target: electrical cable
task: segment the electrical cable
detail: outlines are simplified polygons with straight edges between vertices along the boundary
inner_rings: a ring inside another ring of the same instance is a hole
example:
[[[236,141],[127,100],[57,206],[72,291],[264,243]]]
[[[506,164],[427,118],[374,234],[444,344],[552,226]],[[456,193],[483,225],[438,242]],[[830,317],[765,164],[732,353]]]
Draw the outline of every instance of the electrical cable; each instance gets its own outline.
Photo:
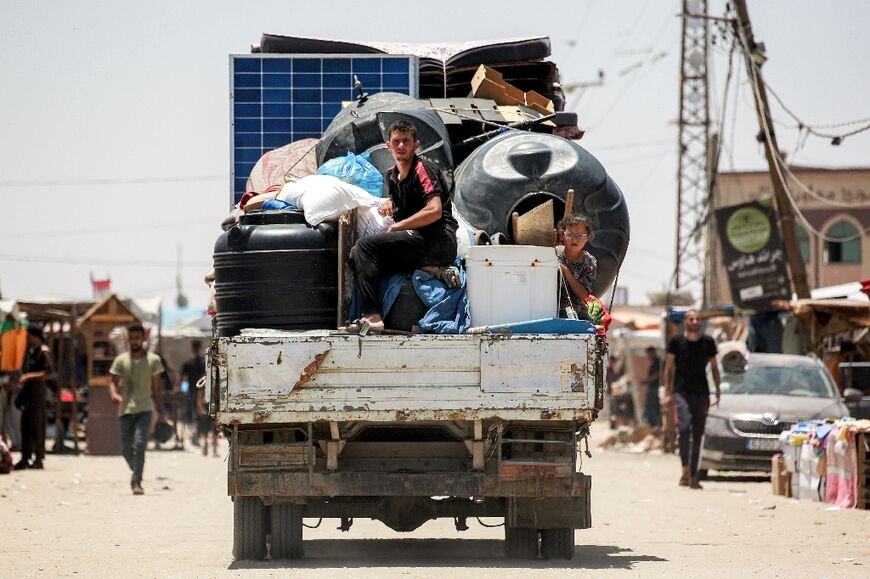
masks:
[[[142,184],[157,184],[225,181],[229,180],[229,175],[207,175],[205,176],[179,177],[145,177],[123,178],[102,178],[68,179],[8,180],[0,180],[0,187],[6,188],[11,187],[45,187],[88,186],[119,185]]]
[[[828,242],[837,243],[844,243],[858,239],[870,231],[870,227],[851,236],[844,238],[836,238],[830,237],[816,229],[809,221],[798,206],[790,191],[787,180],[783,174],[783,162],[778,152],[768,145],[772,142],[772,132],[765,115],[760,115],[762,129],[769,149],[773,152],[774,166],[778,180],[782,187],[785,195],[795,214],[806,229],[818,238]],[[748,63],[752,77],[751,82],[755,103],[759,110],[763,110],[763,99],[761,95],[761,88],[763,84],[759,80],[758,65],[753,58],[751,49],[743,31],[742,27],[738,27],[738,34],[741,45],[741,49]]]
[[[780,106],[791,118],[797,122],[799,128],[805,128],[813,131],[817,129],[832,129],[845,127],[859,124],[868,125],[858,130],[848,133],[844,136],[848,136],[870,129],[870,117],[861,118],[850,121],[826,124],[817,124],[811,125],[802,121],[792,110],[787,107],[781,98],[768,83],[764,80],[764,86]],[[827,137],[832,137],[836,135],[827,135],[814,133],[818,136]]]
[[[124,260],[100,259],[88,259],[65,257],[35,256],[7,255],[0,255],[0,261],[32,263],[44,263],[56,265],[86,265],[91,266],[102,265],[116,267],[159,267],[176,268],[177,261],[144,260],[132,257]],[[210,262],[185,262],[185,266],[209,268],[214,265]]]
[[[503,522],[499,524],[491,525],[490,525],[483,522],[480,517],[476,517],[477,520],[480,525],[487,528],[495,528],[504,526],[506,524]]]
[[[319,527],[323,521],[323,518],[319,518],[317,523],[314,525],[308,525],[303,522],[302,524],[304,528],[315,529]]]

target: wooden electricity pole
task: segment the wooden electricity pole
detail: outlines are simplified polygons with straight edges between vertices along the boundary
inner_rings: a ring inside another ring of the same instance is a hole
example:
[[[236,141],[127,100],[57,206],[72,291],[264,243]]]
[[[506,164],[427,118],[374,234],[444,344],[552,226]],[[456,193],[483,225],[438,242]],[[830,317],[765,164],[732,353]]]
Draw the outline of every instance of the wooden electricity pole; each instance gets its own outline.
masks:
[[[775,205],[788,262],[790,275],[793,288],[799,299],[809,299],[810,294],[805,266],[798,246],[792,205],[785,189],[784,178],[778,165],[778,147],[768,102],[766,89],[761,74],[761,64],[763,60],[763,47],[756,44],[753,35],[746,0],[734,0],[737,16],[735,27],[745,60],[749,79],[753,86],[757,113],[775,196]]]

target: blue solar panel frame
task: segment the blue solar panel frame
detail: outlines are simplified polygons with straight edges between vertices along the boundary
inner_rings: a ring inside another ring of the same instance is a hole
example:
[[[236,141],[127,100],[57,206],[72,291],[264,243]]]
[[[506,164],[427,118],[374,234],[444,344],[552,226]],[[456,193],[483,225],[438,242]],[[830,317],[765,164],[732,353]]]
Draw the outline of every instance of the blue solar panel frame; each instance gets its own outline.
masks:
[[[263,154],[293,141],[305,138],[319,138],[341,108],[341,102],[356,99],[352,76],[358,76],[366,93],[373,94],[386,91],[402,93],[417,98],[419,93],[418,58],[410,55],[334,54],[245,54],[230,56],[230,121],[231,205],[236,205],[245,191],[245,185],[252,169]]]

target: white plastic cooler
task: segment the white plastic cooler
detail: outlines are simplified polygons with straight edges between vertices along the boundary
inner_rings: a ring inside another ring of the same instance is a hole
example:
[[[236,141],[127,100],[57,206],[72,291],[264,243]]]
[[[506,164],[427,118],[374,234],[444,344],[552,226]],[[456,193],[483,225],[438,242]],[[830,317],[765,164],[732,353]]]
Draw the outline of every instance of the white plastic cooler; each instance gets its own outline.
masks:
[[[554,247],[508,245],[491,246],[471,246],[466,260],[467,286],[472,326],[486,326],[556,317],[558,306],[558,262]]]

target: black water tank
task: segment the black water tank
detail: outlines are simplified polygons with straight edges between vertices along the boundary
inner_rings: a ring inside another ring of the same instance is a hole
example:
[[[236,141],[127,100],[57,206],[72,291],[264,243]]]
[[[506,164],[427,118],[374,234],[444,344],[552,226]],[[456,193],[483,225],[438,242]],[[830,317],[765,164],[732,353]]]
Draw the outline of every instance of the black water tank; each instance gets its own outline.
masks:
[[[485,230],[491,235],[500,232],[511,238],[511,216],[514,211],[523,214],[548,200],[554,200],[556,222],[563,215],[568,188],[576,190],[572,212],[585,214],[592,218],[595,237],[585,246],[598,260],[598,274],[593,294],[600,296],[610,287],[625,256],[629,241],[629,215],[623,194],[594,156],[576,143],[555,135],[518,131],[510,131],[479,146],[455,171],[454,202],[458,212],[476,228]]]
[[[244,215],[240,221],[217,239],[214,252],[215,282],[218,335],[223,336],[237,335],[242,328],[267,328],[293,330],[335,329],[337,320],[337,225],[327,221],[314,228],[306,224],[302,211],[277,211],[273,212],[256,212]]]
[[[372,95],[361,103],[356,101],[341,110],[325,131],[316,149],[318,167],[330,159],[345,156],[349,151],[358,154],[368,151],[371,155],[371,162],[382,172],[396,163],[386,146],[389,126],[396,120],[407,120],[412,122],[417,130],[417,139],[422,142],[418,155],[432,161],[449,175],[453,167],[453,162],[450,139],[446,128],[438,113],[430,108],[423,101],[398,93],[383,92]]]

